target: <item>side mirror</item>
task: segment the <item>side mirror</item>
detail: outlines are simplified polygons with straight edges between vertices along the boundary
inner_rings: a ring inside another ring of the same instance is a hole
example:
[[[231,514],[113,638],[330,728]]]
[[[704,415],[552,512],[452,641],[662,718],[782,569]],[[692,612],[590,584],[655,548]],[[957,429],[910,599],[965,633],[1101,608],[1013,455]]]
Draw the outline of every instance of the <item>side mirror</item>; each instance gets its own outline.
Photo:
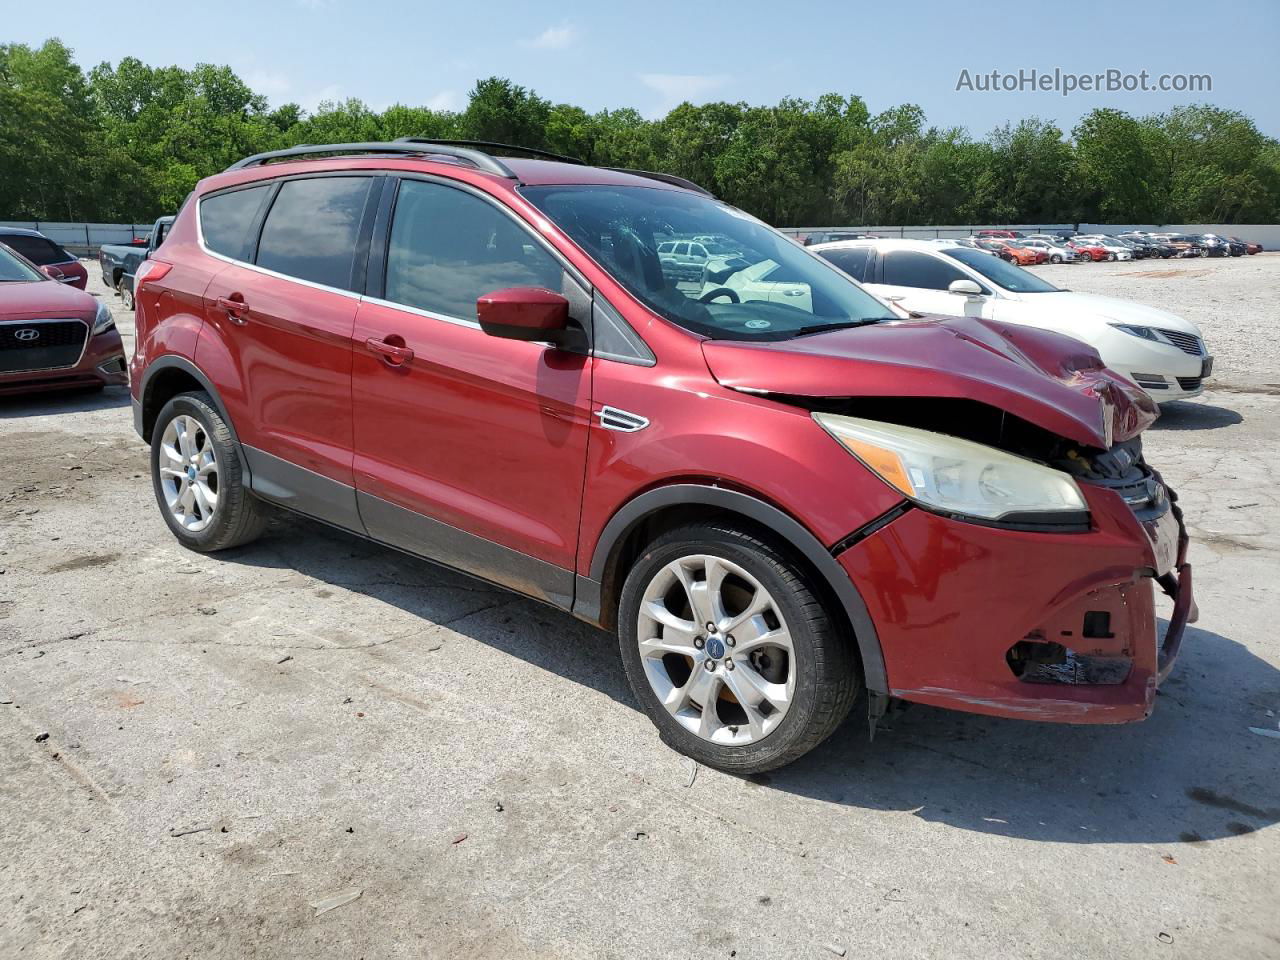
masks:
[[[50,279],[61,282],[65,281],[66,277],[61,269],[54,265],[44,265],[39,268],[41,272]]]
[[[515,287],[487,293],[477,299],[478,321],[483,331],[492,336],[523,341],[560,343],[568,327],[568,300],[561,295],[543,288],[531,287]]]
[[[952,281],[949,285],[948,290],[952,293],[971,297],[976,296],[982,296],[983,292],[978,283],[970,279],[965,278]]]

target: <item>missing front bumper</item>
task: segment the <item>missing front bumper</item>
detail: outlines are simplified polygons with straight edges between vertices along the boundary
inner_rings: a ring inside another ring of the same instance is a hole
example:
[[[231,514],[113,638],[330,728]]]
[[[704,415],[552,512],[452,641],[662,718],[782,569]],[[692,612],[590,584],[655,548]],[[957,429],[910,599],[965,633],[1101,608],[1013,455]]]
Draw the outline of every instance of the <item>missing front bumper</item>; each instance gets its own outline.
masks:
[[[1095,528],[1087,534],[1059,535],[995,530],[948,520],[923,511],[912,511],[840,555],[839,560],[863,594],[880,638],[892,697],[990,715],[1069,723],[1123,723],[1144,719],[1152,710],[1158,686],[1174,666],[1187,625],[1196,615],[1185,527],[1176,503],[1160,517],[1142,523],[1115,492],[1093,489],[1088,494]],[[1058,645],[1071,653],[1062,658],[1057,677],[1043,670],[1012,670],[1009,654],[1023,642]],[[1174,610],[1162,638],[1157,627],[1155,584],[1174,598]]]

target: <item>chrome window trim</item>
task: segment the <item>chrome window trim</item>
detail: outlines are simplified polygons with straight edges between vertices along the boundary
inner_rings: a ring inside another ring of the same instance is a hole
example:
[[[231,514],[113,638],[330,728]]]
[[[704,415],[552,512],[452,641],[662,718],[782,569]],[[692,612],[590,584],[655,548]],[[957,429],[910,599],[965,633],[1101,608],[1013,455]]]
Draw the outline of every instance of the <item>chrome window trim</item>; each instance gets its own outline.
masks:
[[[78,322],[85,326],[85,336],[80,354],[75,362],[68,365],[56,367],[41,367],[22,370],[4,371],[0,376],[5,376],[28,373],[74,369],[82,362],[87,351],[88,344],[92,338],[92,326],[81,318],[69,317],[65,318],[54,318],[24,319],[0,321],[0,325],[18,325],[31,326],[42,323]]]
[[[482,329],[479,322],[431,311],[394,301],[368,296],[361,297],[362,302],[401,311],[433,320],[473,329],[478,331]]]

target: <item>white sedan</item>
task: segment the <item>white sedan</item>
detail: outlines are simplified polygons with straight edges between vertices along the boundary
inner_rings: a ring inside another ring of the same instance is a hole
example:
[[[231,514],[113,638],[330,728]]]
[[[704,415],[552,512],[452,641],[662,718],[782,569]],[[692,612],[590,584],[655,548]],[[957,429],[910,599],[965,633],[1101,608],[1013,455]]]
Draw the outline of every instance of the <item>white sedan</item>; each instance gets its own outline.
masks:
[[[1198,326],[1174,314],[1125,300],[1062,290],[1029,271],[971,249],[907,240],[876,240],[819,244],[808,249],[833,263],[877,296],[906,310],[920,313],[975,316],[1045,329],[1071,336],[1095,348],[1107,366],[1132,380],[1159,403],[1200,395],[1213,364]]]

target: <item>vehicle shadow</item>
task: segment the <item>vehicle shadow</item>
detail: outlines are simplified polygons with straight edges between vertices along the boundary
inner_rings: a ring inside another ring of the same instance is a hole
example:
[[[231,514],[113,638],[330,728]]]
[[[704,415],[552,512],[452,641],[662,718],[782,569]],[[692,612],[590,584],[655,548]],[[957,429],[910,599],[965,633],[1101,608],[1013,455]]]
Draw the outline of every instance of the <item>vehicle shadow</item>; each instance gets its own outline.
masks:
[[[1161,415],[1150,429],[1155,430],[1191,430],[1214,429],[1233,425],[1243,422],[1243,416],[1235,410],[1203,402],[1189,401],[1176,401],[1161,406]]]
[[[868,747],[865,716],[854,716],[828,743],[791,766],[766,776],[769,787],[850,806],[909,812],[920,819],[984,833],[1060,843],[1196,843],[1249,833],[1280,821],[1280,742],[1251,733],[1247,727],[1276,725],[1265,713],[1280,714],[1280,671],[1240,643],[1205,629],[1188,627],[1178,665],[1158,696],[1153,714],[1146,722],[1117,726],[1072,726],[995,718],[919,706],[888,716]]]
[[[51,416],[125,407],[130,406],[130,394],[128,386],[111,386],[100,390],[81,388],[73,388],[62,391],[0,397],[0,419],[14,419],[39,416]]]
[[[827,803],[879,811],[896,811],[966,830],[1057,843],[1196,843],[1246,834],[1280,821],[1280,742],[1251,733],[1247,727],[1277,723],[1263,719],[1268,708],[1280,715],[1280,671],[1237,641],[1191,626],[1179,662],[1146,722],[1121,726],[1072,726],[1000,719],[918,706],[889,714],[870,743],[864,703],[860,701],[847,721],[829,740],[790,767],[746,779],[757,788],[783,791]],[[218,556],[234,563],[296,571],[396,606],[575,683],[591,688],[634,710],[638,708],[622,671],[613,637],[549,607],[298,516],[281,515],[260,542]],[[458,596],[464,594],[471,612],[458,613]]]

